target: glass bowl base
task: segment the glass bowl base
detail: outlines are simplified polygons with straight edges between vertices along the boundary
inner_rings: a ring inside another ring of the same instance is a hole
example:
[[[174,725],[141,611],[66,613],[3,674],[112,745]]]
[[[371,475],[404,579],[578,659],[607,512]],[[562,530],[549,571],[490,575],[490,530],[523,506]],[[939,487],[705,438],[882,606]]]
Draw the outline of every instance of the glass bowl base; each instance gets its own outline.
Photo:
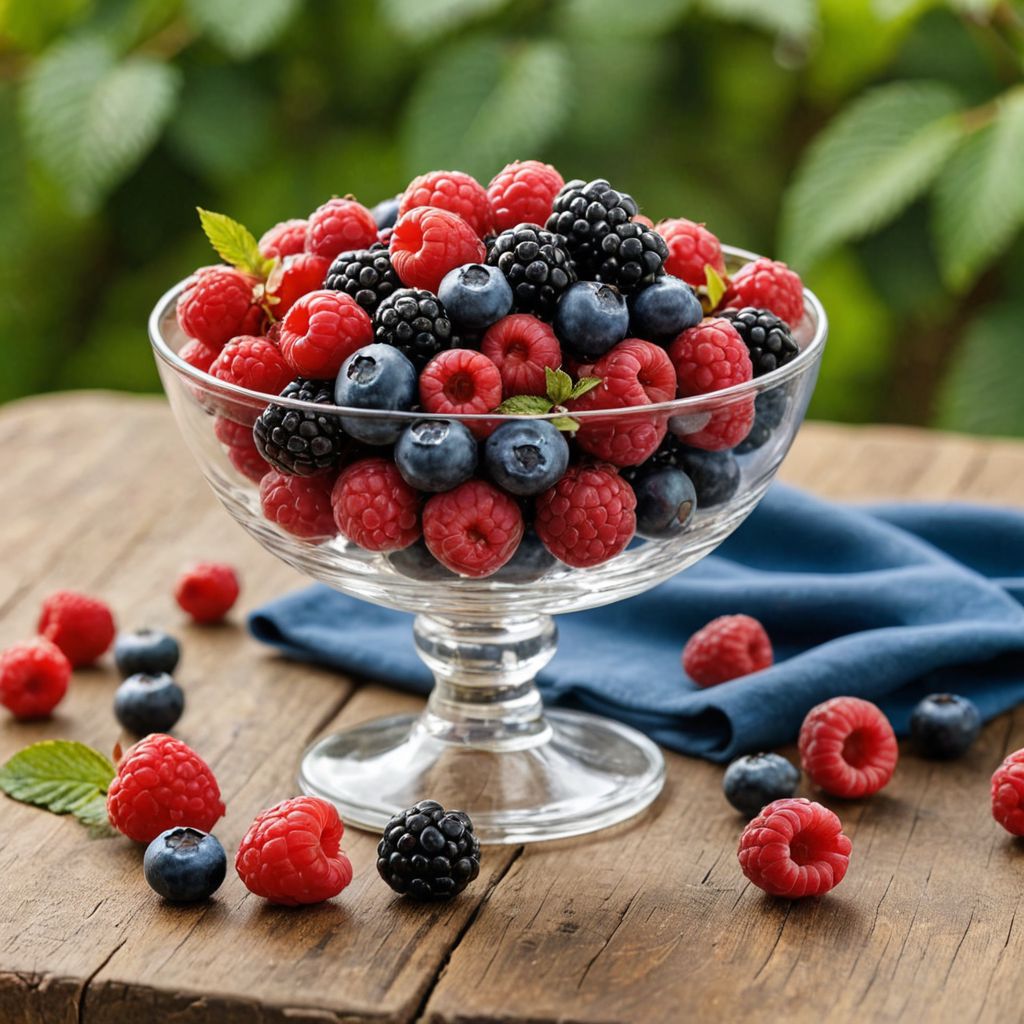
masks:
[[[379,833],[392,815],[424,799],[435,799],[449,809],[466,810],[482,843],[515,844],[575,836],[605,828],[638,814],[656,798],[664,784],[664,761],[659,748],[642,734],[626,725],[584,712],[556,709],[544,712],[545,728],[530,748],[495,750],[439,738],[430,728],[430,714],[392,716],[368,722],[317,741],[303,756],[298,780],[303,791],[334,802],[345,824]]]

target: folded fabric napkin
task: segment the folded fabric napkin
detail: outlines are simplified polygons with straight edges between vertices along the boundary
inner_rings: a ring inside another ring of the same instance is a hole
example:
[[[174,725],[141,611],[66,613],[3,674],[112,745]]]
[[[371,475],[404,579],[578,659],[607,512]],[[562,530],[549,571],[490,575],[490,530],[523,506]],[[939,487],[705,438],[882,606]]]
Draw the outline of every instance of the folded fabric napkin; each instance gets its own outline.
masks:
[[[899,734],[906,731],[912,706],[926,693],[947,690],[971,697],[987,719],[1024,699],[1024,512],[958,504],[918,504],[854,507],[831,504],[777,483],[749,519],[713,555],[651,591],[618,604],[559,617],[560,651],[538,679],[547,702],[587,709],[629,722],[669,748],[719,761],[794,740],[807,709],[836,694],[859,695],[881,705]],[[427,692],[432,678],[414,652],[409,615],[373,606],[318,585],[269,603],[250,617],[254,636],[293,656],[419,692]],[[739,612],[751,614],[764,624],[774,645],[776,664],[765,671],[705,690],[697,689],[682,672],[679,653],[688,636],[715,616]]]

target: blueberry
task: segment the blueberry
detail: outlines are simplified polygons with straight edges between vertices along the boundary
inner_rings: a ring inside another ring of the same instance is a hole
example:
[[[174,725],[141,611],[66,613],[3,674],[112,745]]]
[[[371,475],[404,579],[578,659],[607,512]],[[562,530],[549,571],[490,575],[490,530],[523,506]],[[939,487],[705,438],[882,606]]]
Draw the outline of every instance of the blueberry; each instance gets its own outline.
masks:
[[[672,466],[661,466],[640,475],[632,484],[637,499],[636,516],[636,534],[647,539],[657,539],[675,536],[683,532],[689,524],[696,510],[697,498],[693,483],[684,471]]]
[[[498,582],[522,584],[534,582],[542,577],[557,564],[557,559],[547,549],[533,530],[528,530],[524,535],[513,557],[489,578]]]
[[[729,765],[723,777],[723,790],[730,804],[749,818],[754,817],[766,805],[775,800],[794,796],[800,777],[800,772],[792,763],[778,754],[770,753],[759,753],[738,758]]]
[[[704,509],[724,503],[734,496],[740,485],[740,466],[730,451],[711,452],[698,449],[687,448],[680,451],[678,458],[678,465],[689,477],[695,488],[699,508]]]
[[[375,343],[359,349],[346,359],[339,372],[335,386],[335,401],[341,407],[402,411],[411,409],[417,398],[418,376],[414,366],[405,355],[390,345]],[[368,444],[382,445],[394,443],[407,424],[400,419],[344,416],[341,420],[344,430],[353,437]]]
[[[378,230],[393,227],[397,219],[400,202],[402,194],[400,193],[392,198],[383,200],[375,205],[370,211],[376,223]]]
[[[631,299],[631,329],[634,335],[656,341],[673,339],[684,330],[699,323],[703,316],[703,311],[699,300],[691,287],[679,279],[665,275],[638,293]]]
[[[138,673],[130,676],[121,683],[115,694],[114,709],[117,719],[125,729],[140,736],[168,731],[177,723],[183,711],[185,700],[183,690],[168,673],[151,674]]]
[[[422,539],[405,548],[387,553],[386,558],[390,565],[402,575],[415,580],[426,582],[457,579],[458,575],[437,561]]]
[[[175,902],[194,902],[207,899],[218,889],[225,879],[227,865],[225,852],[220,842],[212,835],[190,827],[176,827],[163,832],[150,843],[145,852],[143,864],[145,878],[153,890],[166,899]]]
[[[910,721],[910,732],[915,745],[923,756],[938,759],[953,759],[965,753],[980,733],[981,717],[977,706],[969,699],[954,694],[932,694],[919,702],[913,710]]]
[[[512,290],[504,274],[495,266],[476,264],[467,264],[455,268],[447,273],[440,283],[438,297],[452,320],[461,328],[472,330],[485,329],[509,313],[513,300]]]
[[[161,631],[147,628],[128,633],[122,633],[117,636],[114,648],[114,659],[119,672],[123,678],[139,673],[173,673],[179,661],[180,655],[179,645],[175,638]]]
[[[425,419],[414,422],[402,434],[395,448],[394,459],[402,476],[410,486],[422,491],[437,492],[450,490],[472,477],[478,462],[477,442],[470,430],[459,421]]]
[[[535,495],[549,488],[565,474],[569,459],[569,446],[562,434],[549,420],[524,420],[503,423],[488,438],[484,447],[484,460],[491,477],[498,486],[515,495]]]
[[[563,294],[558,304],[555,320],[556,333],[565,347],[579,360],[595,360],[625,338],[629,325],[629,314],[625,299],[613,286],[591,281],[582,281],[574,284]]]
[[[755,419],[749,434],[733,451],[739,456],[761,448],[769,439],[781,423],[785,415],[789,397],[785,388],[779,387],[760,393],[755,400]]]

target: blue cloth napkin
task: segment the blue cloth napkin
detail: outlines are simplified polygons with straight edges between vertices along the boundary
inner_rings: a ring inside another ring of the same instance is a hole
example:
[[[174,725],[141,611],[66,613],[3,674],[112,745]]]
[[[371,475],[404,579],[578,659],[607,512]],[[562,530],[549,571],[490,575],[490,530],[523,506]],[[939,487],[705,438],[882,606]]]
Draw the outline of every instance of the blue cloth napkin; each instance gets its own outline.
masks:
[[[987,719],[1024,699],[1024,512],[958,504],[916,504],[861,507],[834,505],[777,483],[749,519],[713,555],[651,591],[618,604],[559,617],[560,651],[538,679],[547,702],[587,709],[629,722],[669,748],[719,761],[794,740],[807,709],[834,695],[855,694],[881,704],[898,733],[906,733],[912,706],[926,693],[947,690],[971,697]],[[274,601],[251,615],[250,628],[257,638],[293,656],[419,692],[427,692],[432,680],[414,652],[408,615],[373,606],[318,585]],[[765,671],[705,690],[697,689],[682,672],[679,653],[688,636],[715,616],[739,612],[753,615],[765,625],[775,648],[776,664]]]

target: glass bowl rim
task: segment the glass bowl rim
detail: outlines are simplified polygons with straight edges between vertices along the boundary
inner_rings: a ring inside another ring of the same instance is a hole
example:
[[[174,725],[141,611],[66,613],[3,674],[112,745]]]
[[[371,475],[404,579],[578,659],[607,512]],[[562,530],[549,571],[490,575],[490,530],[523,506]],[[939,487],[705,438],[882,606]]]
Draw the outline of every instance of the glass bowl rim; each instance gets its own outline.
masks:
[[[457,421],[465,423],[523,421],[523,414],[482,413],[474,414],[395,410],[377,410],[311,402],[260,392],[218,379],[184,361],[169,345],[163,335],[161,323],[175,305],[189,278],[184,278],[175,284],[157,301],[148,319],[148,329],[151,345],[157,357],[179,375],[188,378],[205,391],[262,405],[272,404],[305,412],[368,418],[386,418],[413,422],[426,419]],[[610,420],[617,417],[655,413],[679,414],[706,412],[709,408],[762,393],[797,377],[816,364],[829,332],[827,315],[818,297],[806,287],[802,289],[805,305],[812,311],[815,327],[814,335],[796,358],[776,370],[722,390],[641,406],[571,411],[572,418],[580,421],[588,419]],[[746,264],[762,257],[748,250],[722,245],[725,257]],[[542,414],[532,414],[527,418],[542,420],[565,416],[566,412],[553,411]]]

